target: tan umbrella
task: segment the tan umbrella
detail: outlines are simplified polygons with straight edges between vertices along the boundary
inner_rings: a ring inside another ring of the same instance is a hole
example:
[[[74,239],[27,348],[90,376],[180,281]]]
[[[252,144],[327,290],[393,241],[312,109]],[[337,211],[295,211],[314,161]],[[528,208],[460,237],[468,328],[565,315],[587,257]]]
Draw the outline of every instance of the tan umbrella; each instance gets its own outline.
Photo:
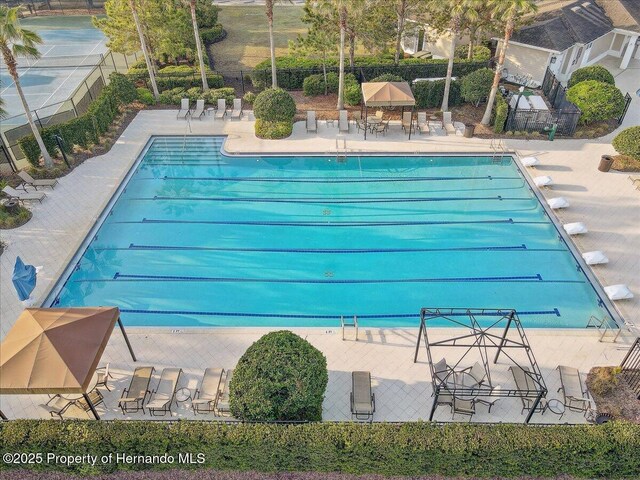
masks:
[[[362,96],[365,109],[365,122],[364,137],[366,140],[367,132],[367,113],[368,107],[392,107],[401,106],[404,113],[404,107],[414,107],[416,102],[410,86],[407,82],[366,82],[361,84]],[[409,132],[409,140],[411,137],[412,125],[410,125]],[[413,123],[413,112],[412,110],[411,123]]]
[[[134,361],[137,361],[120,320],[118,307],[102,307],[98,308],[29,308],[24,310],[0,345],[0,394],[10,394],[79,393],[84,395],[96,418],[99,418],[86,394],[92,378],[116,323],[118,323]]]

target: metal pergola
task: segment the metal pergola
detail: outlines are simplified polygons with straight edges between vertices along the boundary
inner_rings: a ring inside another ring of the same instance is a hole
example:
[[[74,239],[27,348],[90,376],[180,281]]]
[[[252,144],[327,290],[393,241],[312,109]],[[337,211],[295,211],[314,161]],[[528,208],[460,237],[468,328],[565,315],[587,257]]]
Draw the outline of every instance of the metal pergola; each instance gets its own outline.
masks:
[[[548,390],[516,311],[512,309],[454,308],[421,308],[420,325],[413,363],[417,362],[422,339],[427,354],[434,395],[434,399],[429,419],[432,420],[438,403],[439,395],[445,393],[455,398],[460,396],[489,397],[507,397],[523,399],[523,406],[525,398],[531,405],[524,423],[529,423],[534,413],[541,405],[541,401],[546,395]],[[432,350],[439,347],[450,349],[464,349],[463,353],[451,369],[456,369],[470,352],[478,350],[489,384],[470,387],[450,387],[446,377],[451,374],[437,376],[435,371]],[[496,364],[501,354],[522,374],[526,384],[506,389],[495,389],[491,387],[491,364]],[[433,323],[435,328],[444,326],[465,329],[469,332],[457,335],[438,341],[430,341],[428,335],[428,327],[434,328]],[[515,349],[525,353],[527,359],[526,364],[519,363],[509,352]],[[491,360],[492,349],[496,353]]]

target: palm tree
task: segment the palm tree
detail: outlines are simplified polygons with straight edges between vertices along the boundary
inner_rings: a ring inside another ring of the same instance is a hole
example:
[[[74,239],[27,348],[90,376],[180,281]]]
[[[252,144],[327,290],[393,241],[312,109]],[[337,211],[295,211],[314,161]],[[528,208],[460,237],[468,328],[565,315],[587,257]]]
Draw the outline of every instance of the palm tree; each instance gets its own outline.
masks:
[[[451,20],[450,19],[451,42],[443,98],[441,109],[443,112],[448,111],[449,107],[448,103],[449,99],[450,85],[451,85],[455,52],[457,38],[460,32],[464,14],[465,16],[467,0],[454,0],[451,2],[446,4],[445,8],[448,10]]]
[[[148,48],[138,16],[135,0],[129,0],[129,4],[137,31],[141,47],[149,75],[153,93],[156,100],[159,100],[159,93],[151,60]]]
[[[342,110],[344,106],[344,84],[345,74],[344,70],[345,50],[345,39],[347,26],[348,12],[347,7],[344,2],[340,2],[338,14],[339,16],[340,38],[339,55],[339,77],[338,92],[337,109]]]
[[[273,33],[273,10],[275,3],[280,0],[265,0],[266,14],[268,21],[269,28],[270,48],[271,61],[272,75],[272,88],[277,88],[277,75],[276,68],[275,45]],[[287,0],[291,3],[292,3],[292,0]]]
[[[203,87],[203,91],[208,91],[209,89],[206,76],[205,67],[204,63],[202,50],[201,39],[199,32],[197,21],[196,12],[196,0],[190,0],[190,5],[191,15],[196,44],[200,70]]]
[[[4,99],[0,97],[0,120],[6,118],[7,116],[7,112],[4,108],[4,103],[5,105]],[[0,82],[0,89],[2,85]]]
[[[21,86],[17,68],[17,62],[15,57],[19,55],[34,58],[39,58],[40,54],[36,46],[42,43],[42,39],[34,32],[21,27],[18,17],[18,12],[20,7],[9,8],[5,6],[0,6],[0,50],[9,73],[13,80],[23,106],[27,120],[43,156],[45,167],[49,168],[53,167],[53,162],[32,117],[30,109]]]
[[[489,125],[495,99],[502,73],[507,48],[517,22],[525,15],[533,13],[537,11],[537,7],[533,0],[488,0],[488,4],[495,8],[496,16],[505,22],[505,27],[503,43],[499,54],[492,86],[487,103],[486,109],[480,124]]]

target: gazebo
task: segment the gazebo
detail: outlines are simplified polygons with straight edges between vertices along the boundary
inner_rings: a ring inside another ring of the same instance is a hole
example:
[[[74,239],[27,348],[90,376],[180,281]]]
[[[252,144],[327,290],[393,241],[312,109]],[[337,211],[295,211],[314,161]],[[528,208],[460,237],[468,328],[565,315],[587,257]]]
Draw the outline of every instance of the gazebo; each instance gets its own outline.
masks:
[[[81,394],[96,419],[100,418],[90,398],[87,391],[116,323],[118,323],[132,358],[136,359],[121,321],[119,309],[115,307],[102,307],[98,308],[29,308],[24,310],[0,345],[0,394]],[[0,412],[3,419],[7,418]]]
[[[415,104],[415,99],[408,82],[365,82],[361,84],[363,101],[365,126],[364,133],[364,137],[366,140],[368,127],[367,122],[367,117],[368,107],[402,107],[401,117],[403,116],[405,107],[411,107],[411,121],[409,131],[409,140],[411,137],[411,133],[413,126],[413,116]]]

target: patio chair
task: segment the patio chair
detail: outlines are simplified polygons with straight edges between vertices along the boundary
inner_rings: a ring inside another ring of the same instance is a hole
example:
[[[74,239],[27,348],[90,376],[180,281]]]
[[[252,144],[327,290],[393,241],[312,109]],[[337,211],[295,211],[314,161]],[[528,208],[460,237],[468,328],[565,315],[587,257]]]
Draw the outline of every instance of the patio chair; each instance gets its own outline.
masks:
[[[382,122],[378,124],[372,125],[372,133],[376,133],[376,138],[380,133],[384,135],[385,135],[388,130],[389,126],[389,122],[388,121],[386,122]]]
[[[449,406],[452,411],[453,408],[453,398],[452,394],[448,391],[446,389],[442,388],[435,401],[436,401],[436,406],[445,405]],[[432,396],[433,396],[435,392],[432,392]]]
[[[361,130],[364,131],[366,130],[365,121],[361,119],[356,119],[356,123],[357,131],[358,134]]]
[[[477,382],[480,386],[484,384],[491,386],[487,381],[487,373],[484,367],[479,362],[475,362],[473,366],[462,370],[468,372]]]
[[[308,134],[310,132],[317,133],[317,123],[316,112],[311,110],[307,111],[306,126],[306,130]]]
[[[205,113],[205,104],[204,99],[198,99],[196,102],[196,106],[194,110],[191,114],[191,118],[197,118],[201,121]]]
[[[500,394],[502,389],[500,385],[499,385],[491,389],[491,395],[487,397],[479,397],[475,399],[475,404],[479,403],[488,406],[488,413],[490,413],[493,406],[502,398]]]
[[[214,409],[215,414],[219,416],[230,415],[229,394],[229,390],[231,381],[233,377],[233,369],[228,369],[230,370],[226,370],[226,375],[223,375],[223,385],[219,389]]]
[[[230,115],[230,118],[233,119],[235,118],[240,119],[242,115],[242,100],[239,98],[235,98],[233,102],[233,109]]]
[[[447,377],[454,371],[447,363],[445,358],[442,358],[441,360],[433,365],[435,377],[438,382],[443,383],[445,382]]]
[[[109,371],[109,363],[107,363],[105,367],[101,367],[96,369],[96,373],[98,377],[97,380],[96,387],[104,386],[109,392],[110,390],[108,383],[108,379],[113,378]]]
[[[347,110],[340,110],[339,113],[339,132],[349,132],[350,128],[348,117],[348,113]]]
[[[585,412],[591,405],[590,399],[588,397],[588,391],[583,386],[578,369],[571,367],[559,365],[557,369],[560,375],[561,386],[558,390],[558,392],[562,391],[564,399],[563,404],[572,411],[578,411]]]
[[[376,117],[381,121],[382,121],[384,113],[382,110],[377,110],[375,113],[375,117]]]
[[[373,415],[375,411],[375,394],[372,392],[370,371],[354,371],[352,374],[352,391],[350,395],[351,416],[359,420],[373,421]]]
[[[226,114],[226,100],[223,98],[217,100],[217,108],[215,112],[214,118],[218,118],[223,119]]]
[[[176,117],[177,119],[181,119],[182,118],[186,120],[186,119],[190,112],[189,102],[189,98],[185,98],[181,99],[181,105]]]
[[[58,181],[57,179],[34,179],[30,174],[23,170],[17,173],[24,182],[23,186],[29,186],[33,187],[37,190],[39,186],[40,187],[48,187],[52,189],[57,185]]]
[[[98,390],[94,389],[94,390],[88,393],[88,396],[90,401],[94,407],[104,403],[104,398],[102,394]],[[83,397],[75,401],[75,404],[83,410],[83,411],[88,412],[92,409]]]
[[[429,128],[427,119],[426,114],[426,112],[418,112],[417,117],[417,128],[420,133],[421,134],[425,133],[429,134]]]
[[[133,413],[138,412],[141,408],[144,414],[144,402],[149,391],[149,384],[154,371],[154,367],[137,367],[134,372],[130,382],[129,387],[125,388],[119,401],[118,405],[121,409],[123,414],[128,413]]]
[[[452,418],[455,418],[455,414],[459,414],[468,416],[470,420],[475,413],[475,400],[466,400],[453,397]]]
[[[171,404],[174,400],[175,395],[179,379],[182,372],[181,368],[164,368],[158,385],[151,393],[147,408],[152,416],[156,415],[158,412],[163,415],[167,413],[171,414]]]
[[[513,377],[516,384],[516,388],[521,391],[520,397],[522,404],[521,414],[531,409],[538,395],[537,394],[538,386],[531,376],[531,372],[528,367],[510,366],[509,369]],[[540,401],[536,407],[536,411],[542,412],[544,409],[544,402]]]
[[[46,196],[45,192],[22,192],[18,191],[11,187],[7,185],[1,191],[8,195],[10,199],[15,199],[22,203],[26,201],[31,201],[36,200],[41,203]]]
[[[402,119],[402,129],[406,132],[413,128],[412,121],[412,112],[403,112]]]
[[[216,401],[219,391],[221,381],[224,373],[224,369],[207,368],[204,373],[199,389],[196,389],[192,403],[194,415],[198,413],[208,413],[214,411]]]
[[[54,395],[44,404],[39,405],[43,408],[49,413],[51,417],[57,416],[61,419],[63,419],[63,415],[75,402],[64,398],[59,395]]]

